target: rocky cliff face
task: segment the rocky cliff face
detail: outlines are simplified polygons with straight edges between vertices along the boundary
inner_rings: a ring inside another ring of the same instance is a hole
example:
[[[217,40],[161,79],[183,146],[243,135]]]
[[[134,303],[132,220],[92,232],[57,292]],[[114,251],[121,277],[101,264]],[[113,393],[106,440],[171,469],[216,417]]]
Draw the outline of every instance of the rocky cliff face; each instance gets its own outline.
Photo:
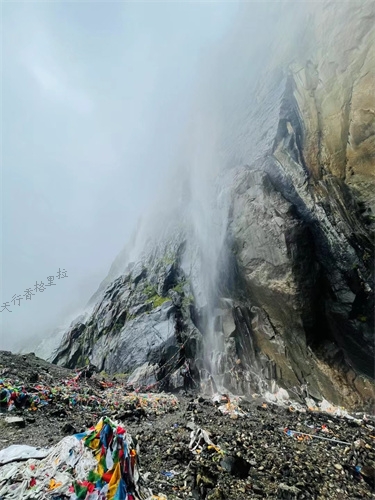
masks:
[[[183,246],[175,240],[154,255],[149,255],[136,264],[131,262],[124,274],[117,278],[105,289],[96,305],[88,316],[73,323],[55,354],[54,361],[70,368],[92,363],[100,370],[110,373],[130,374],[137,368],[133,377],[135,382],[147,385],[163,380],[163,386],[168,387],[171,372],[184,363],[186,357],[194,359],[199,351],[200,333],[195,327],[190,318],[190,309],[193,303],[193,296],[188,282],[180,265]]]
[[[316,398],[325,397],[334,403],[356,406],[374,397],[374,294],[374,195],[375,107],[374,2],[346,4],[344,9],[336,3],[325,3],[316,17],[312,16],[305,34],[293,52],[282,56],[277,52],[263,72],[254,105],[246,119],[257,129],[252,136],[252,154],[241,154],[248,164],[230,169],[230,202],[227,235],[223,249],[226,259],[217,284],[218,294],[212,316],[215,332],[223,341],[218,366],[226,387],[236,393],[250,393],[282,386],[298,394],[307,393]],[[172,238],[173,242],[150,254],[115,280],[97,297],[98,303],[87,320],[71,326],[53,360],[69,367],[90,361],[110,373],[137,371],[134,379],[178,385],[178,369],[187,357],[197,378],[204,367],[203,348],[207,325],[204,309],[196,304],[197,289],[192,278],[196,264],[186,265],[186,241],[187,233]]]

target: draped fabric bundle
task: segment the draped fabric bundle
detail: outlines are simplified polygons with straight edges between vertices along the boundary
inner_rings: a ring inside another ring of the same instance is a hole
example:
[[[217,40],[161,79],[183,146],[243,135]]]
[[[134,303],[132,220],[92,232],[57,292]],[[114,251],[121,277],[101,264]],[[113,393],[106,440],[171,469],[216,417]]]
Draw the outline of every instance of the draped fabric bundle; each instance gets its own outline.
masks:
[[[24,462],[13,462],[0,466],[0,499],[15,500],[146,500],[152,498],[152,492],[139,485],[139,475],[137,465],[137,454],[134,448],[131,436],[119,425],[108,418],[102,418],[96,426],[83,433],[65,438],[45,453],[41,455],[42,460],[31,459]]]
[[[96,459],[98,463],[96,469],[90,471],[86,481],[82,482],[76,481],[73,485],[72,490],[75,494],[77,499],[86,499],[88,494],[93,498],[105,498],[109,500],[134,500],[142,497],[138,487],[139,476],[136,461],[136,452],[132,445],[132,440],[130,436],[121,426],[117,425],[108,418],[102,418],[96,426],[85,433],[80,435],[76,435],[77,438],[82,440],[86,446],[93,450]],[[95,496],[96,493],[100,494]]]
[[[47,457],[40,459],[33,458],[23,462],[16,461],[0,466],[0,497],[9,500],[51,500],[65,500],[73,497],[69,490],[74,480],[85,480],[90,470],[95,469],[97,462],[89,449],[85,447],[82,441],[73,436],[67,436],[48,451]]]

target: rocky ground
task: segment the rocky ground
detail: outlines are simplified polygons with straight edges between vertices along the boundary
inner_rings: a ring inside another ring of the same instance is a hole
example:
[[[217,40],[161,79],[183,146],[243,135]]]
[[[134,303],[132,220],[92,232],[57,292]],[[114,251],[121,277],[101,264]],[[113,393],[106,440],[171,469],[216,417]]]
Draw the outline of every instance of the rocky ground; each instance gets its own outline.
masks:
[[[96,423],[103,414],[121,422],[126,427],[138,444],[141,474],[145,482],[155,495],[164,495],[168,500],[186,498],[214,500],[235,499],[239,500],[263,498],[306,499],[351,499],[374,498],[375,426],[372,417],[351,419],[320,412],[299,411],[289,406],[282,407],[259,400],[228,402],[224,397],[217,403],[196,393],[160,396],[156,394],[145,396],[127,392],[125,383],[94,375],[89,378],[77,378],[77,373],[48,364],[32,355],[19,356],[0,351],[0,376],[3,380],[3,386],[10,381],[28,391],[49,392],[55,396],[35,408],[3,410],[0,416],[0,450],[12,444],[27,444],[37,446],[51,446],[67,435],[82,431]],[[9,416],[19,417],[17,422],[9,421]],[[298,431],[298,434],[288,433],[285,429]],[[310,438],[301,433],[314,435]]]

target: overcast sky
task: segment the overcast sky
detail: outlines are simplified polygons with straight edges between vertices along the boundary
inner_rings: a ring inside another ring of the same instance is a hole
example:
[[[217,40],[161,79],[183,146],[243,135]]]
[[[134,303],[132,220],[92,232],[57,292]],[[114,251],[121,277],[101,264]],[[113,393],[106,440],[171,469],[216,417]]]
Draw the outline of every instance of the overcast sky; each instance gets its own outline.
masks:
[[[114,258],[127,241],[140,215],[152,201],[155,192],[168,174],[169,165],[175,160],[181,134],[185,127],[190,104],[198,82],[205,54],[222,39],[236,15],[237,7],[234,3],[84,3],[15,2],[2,4],[2,140],[2,272],[1,309],[7,301],[12,312],[1,312],[2,331],[0,349],[15,349],[45,334],[83,306],[106,274]],[[55,276],[54,284],[26,300],[25,290],[42,281],[47,284],[47,276]],[[57,279],[58,269],[67,270],[67,278]],[[15,295],[21,295],[20,305],[12,300]]]
[[[0,350],[31,348],[55,329],[78,316],[107,273],[114,259],[133,235],[140,217],[158,210],[169,217],[176,194],[171,179],[184,179],[183,170],[197,176],[189,191],[199,188],[204,179],[211,179],[201,170],[217,163],[219,145],[227,143],[232,162],[246,163],[256,145],[257,121],[249,118],[254,107],[254,81],[263,86],[261,73],[266,66],[267,54],[274,57],[297,25],[304,29],[301,23],[284,15],[288,11],[293,17],[298,5],[286,0],[274,2],[99,2],[91,0],[79,2],[2,2],[2,156],[2,265]],[[54,276],[54,285],[35,292],[36,284],[47,285],[49,276]],[[27,301],[25,292],[28,288],[35,294]],[[58,270],[66,271],[67,277],[58,279]],[[199,218],[199,199],[194,207]]]

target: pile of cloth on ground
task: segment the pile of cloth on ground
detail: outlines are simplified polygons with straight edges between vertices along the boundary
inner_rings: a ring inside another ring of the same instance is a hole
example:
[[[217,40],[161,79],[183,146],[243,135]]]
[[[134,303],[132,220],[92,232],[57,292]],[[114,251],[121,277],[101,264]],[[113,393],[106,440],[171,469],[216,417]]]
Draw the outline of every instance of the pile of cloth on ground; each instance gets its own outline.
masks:
[[[51,448],[45,458],[39,459],[30,459],[23,463],[13,457],[13,461],[0,466],[0,500],[23,500],[32,499],[45,500],[145,500],[153,498],[151,491],[144,487],[138,471],[138,457],[130,434],[116,422],[104,416],[96,425],[85,432],[64,438],[55,446]]]

